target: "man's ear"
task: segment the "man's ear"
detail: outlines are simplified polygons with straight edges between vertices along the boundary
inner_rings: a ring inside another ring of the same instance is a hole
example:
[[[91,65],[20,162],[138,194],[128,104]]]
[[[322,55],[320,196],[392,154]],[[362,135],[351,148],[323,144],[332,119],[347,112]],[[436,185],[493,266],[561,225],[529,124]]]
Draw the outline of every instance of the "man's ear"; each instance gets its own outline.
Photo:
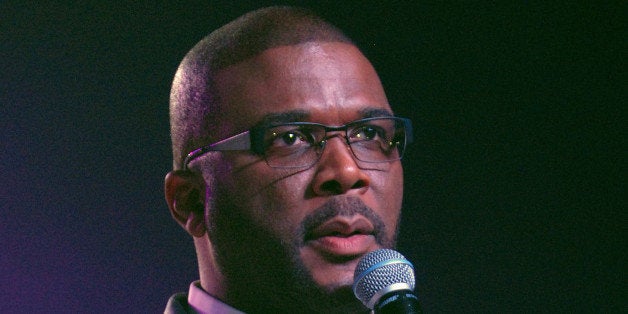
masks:
[[[174,219],[191,235],[195,237],[202,237],[207,231],[204,219],[205,197],[205,182],[199,174],[187,171],[177,170],[168,173],[165,178],[165,197],[170,211]]]

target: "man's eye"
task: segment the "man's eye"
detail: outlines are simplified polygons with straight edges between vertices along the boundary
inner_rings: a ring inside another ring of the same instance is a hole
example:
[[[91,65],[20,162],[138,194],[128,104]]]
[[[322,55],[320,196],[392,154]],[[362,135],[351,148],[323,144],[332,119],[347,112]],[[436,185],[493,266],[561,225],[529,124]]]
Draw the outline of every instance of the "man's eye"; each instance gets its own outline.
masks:
[[[303,133],[296,131],[287,131],[289,132],[277,133],[272,133],[272,140],[269,146],[280,147],[292,146],[303,145],[308,145],[310,142],[309,138]]]
[[[371,126],[362,126],[364,127],[357,128],[352,132],[351,137],[357,140],[377,140],[383,137],[384,137],[383,130],[380,129],[382,128],[378,128]]]

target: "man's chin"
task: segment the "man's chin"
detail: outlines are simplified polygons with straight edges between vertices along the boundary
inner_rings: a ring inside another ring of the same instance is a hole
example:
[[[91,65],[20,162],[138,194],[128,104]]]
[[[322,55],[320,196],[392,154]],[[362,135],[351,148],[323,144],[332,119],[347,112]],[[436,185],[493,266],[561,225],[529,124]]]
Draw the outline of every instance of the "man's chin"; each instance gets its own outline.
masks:
[[[350,289],[353,283],[354,271],[360,258],[354,258],[343,260],[330,260],[317,254],[309,254],[310,252],[302,252],[301,256],[303,264],[308,271],[313,282],[322,290],[328,293],[332,293],[338,290]]]
[[[361,313],[368,312],[368,309],[357,299],[353,293],[351,285],[344,285],[338,286],[329,289],[327,296],[333,305],[333,313]]]
[[[352,289],[353,279],[343,279],[331,281],[323,282],[314,282],[324,293],[329,294],[338,294],[336,293],[342,294],[346,291],[350,291],[353,297]]]

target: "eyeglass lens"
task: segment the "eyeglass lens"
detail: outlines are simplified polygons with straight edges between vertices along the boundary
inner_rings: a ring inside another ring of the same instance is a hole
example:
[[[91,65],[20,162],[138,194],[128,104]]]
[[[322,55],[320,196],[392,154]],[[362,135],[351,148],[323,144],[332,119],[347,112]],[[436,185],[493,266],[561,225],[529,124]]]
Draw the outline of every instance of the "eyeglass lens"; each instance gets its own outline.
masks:
[[[271,167],[301,167],[313,165],[319,158],[328,139],[337,135],[326,136],[328,131],[346,131],[345,139],[349,145],[356,159],[365,162],[384,162],[397,160],[401,158],[405,145],[405,126],[403,121],[391,117],[387,118],[367,119],[356,121],[343,127],[335,128],[313,123],[293,123],[271,127],[265,130],[264,135],[265,159]]]

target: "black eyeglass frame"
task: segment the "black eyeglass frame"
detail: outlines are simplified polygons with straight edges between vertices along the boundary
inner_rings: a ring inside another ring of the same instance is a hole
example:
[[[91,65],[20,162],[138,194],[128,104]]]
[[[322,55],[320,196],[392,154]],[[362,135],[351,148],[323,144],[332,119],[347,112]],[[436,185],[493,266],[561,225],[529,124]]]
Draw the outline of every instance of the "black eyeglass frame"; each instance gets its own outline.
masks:
[[[282,123],[259,126],[219,141],[196,149],[187,154],[183,162],[183,169],[188,170],[189,163],[208,152],[217,151],[226,151],[249,150],[263,157],[267,163],[265,155],[264,135],[266,130],[274,127],[296,125],[294,126],[311,125],[323,127],[325,131],[325,136],[317,144],[323,143],[332,136],[327,137],[327,133],[337,131],[345,131],[344,138],[347,144],[351,148],[351,143],[348,137],[347,130],[354,125],[374,120],[387,119],[394,120],[402,123],[404,127],[404,137],[403,150],[396,159],[383,161],[364,161],[371,163],[384,162],[388,162],[402,159],[406,146],[413,141],[413,130],[411,120],[407,118],[392,116],[384,116],[380,117],[374,117],[361,119],[353,121],[341,126],[330,126],[318,123],[308,122],[294,122]],[[284,167],[276,166],[270,166],[274,168],[294,168],[294,166],[288,166]],[[352,148],[352,153],[355,158],[358,158]],[[301,168],[307,166],[297,166]]]

